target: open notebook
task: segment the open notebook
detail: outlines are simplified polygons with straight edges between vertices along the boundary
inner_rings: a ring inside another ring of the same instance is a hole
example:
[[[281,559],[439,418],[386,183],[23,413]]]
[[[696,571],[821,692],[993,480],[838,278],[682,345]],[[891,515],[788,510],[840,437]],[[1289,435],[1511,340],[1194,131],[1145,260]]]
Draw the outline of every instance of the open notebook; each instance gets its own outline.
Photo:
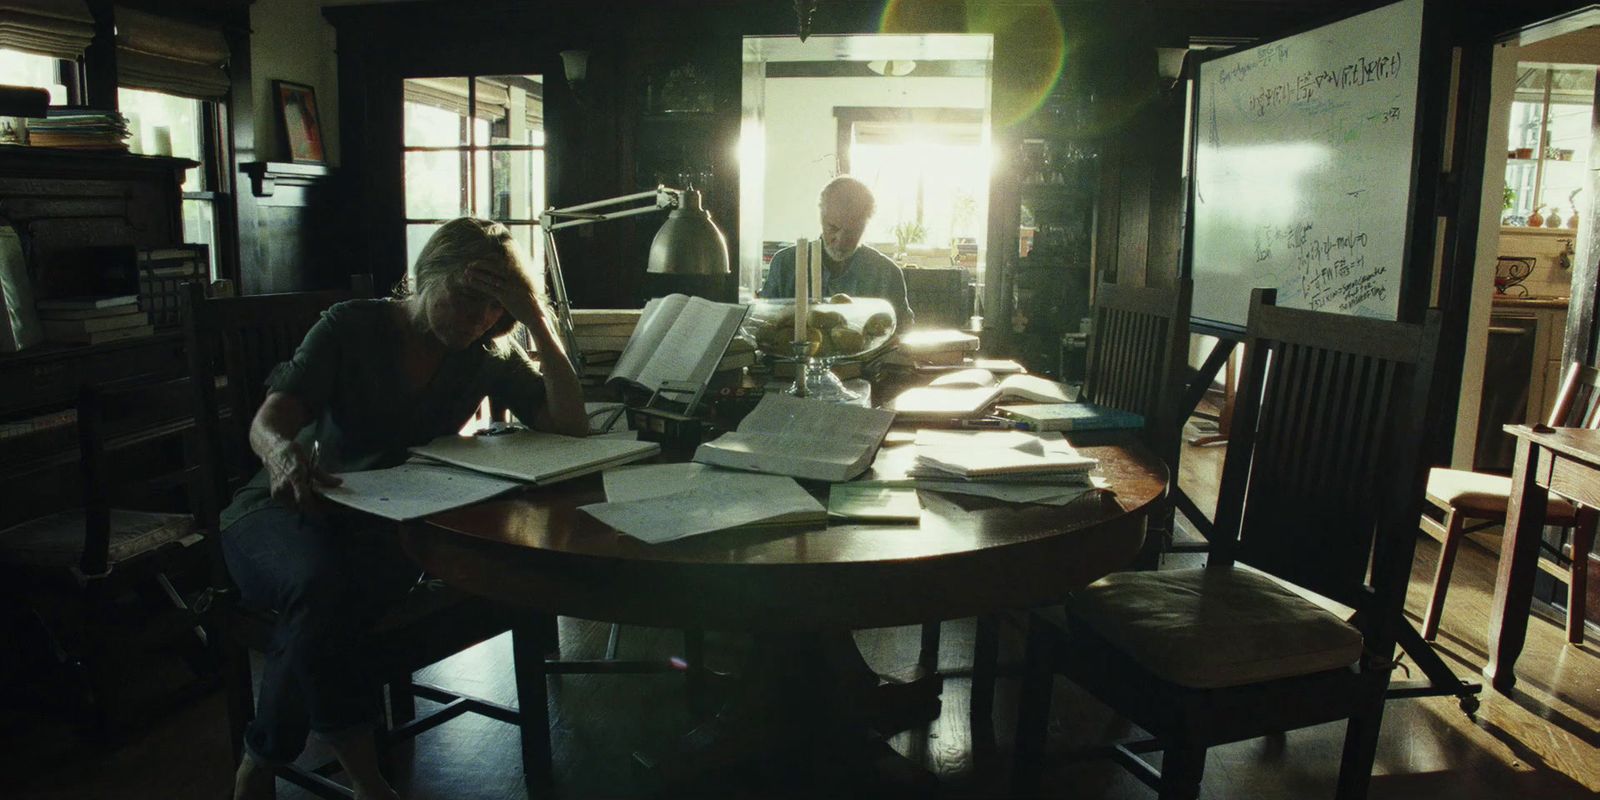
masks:
[[[699,446],[693,459],[697,462],[736,469],[833,482],[847,481],[869,467],[894,418],[893,412],[796,398],[769,392],[734,431]]]
[[[649,457],[659,452],[659,443],[604,437],[578,438],[527,430],[518,430],[507,434],[482,436],[443,436],[423,446],[411,448],[413,453],[442,462],[484,473],[510,478],[538,485],[544,485],[599,471],[609,467]]]

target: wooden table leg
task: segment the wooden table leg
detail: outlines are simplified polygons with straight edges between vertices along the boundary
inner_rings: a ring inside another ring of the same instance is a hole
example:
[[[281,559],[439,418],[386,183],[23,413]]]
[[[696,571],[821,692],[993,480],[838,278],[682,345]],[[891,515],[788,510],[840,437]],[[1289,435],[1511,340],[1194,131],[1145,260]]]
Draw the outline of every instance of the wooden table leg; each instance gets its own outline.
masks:
[[[1512,484],[1492,605],[1488,636],[1489,660],[1482,672],[1497,690],[1508,694],[1515,685],[1514,667],[1525,641],[1548,495],[1548,490],[1538,484],[1537,478],[1541,470],[1541,449],[1529,439],[1518,436]]]

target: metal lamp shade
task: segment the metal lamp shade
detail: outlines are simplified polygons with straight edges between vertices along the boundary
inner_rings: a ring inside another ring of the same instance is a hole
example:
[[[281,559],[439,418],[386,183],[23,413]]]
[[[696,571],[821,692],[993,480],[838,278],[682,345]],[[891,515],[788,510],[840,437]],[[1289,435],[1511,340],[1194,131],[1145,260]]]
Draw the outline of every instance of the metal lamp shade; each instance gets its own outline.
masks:
[[[694,275],[711,275],[726,274],[730,271],[728,251],[725,237],[712,221],[709,212],[703,209],[699,191],[684,191],[680,206],[671,211],[668,218],[654,238],[649,254],[647,272],[663,274]]]

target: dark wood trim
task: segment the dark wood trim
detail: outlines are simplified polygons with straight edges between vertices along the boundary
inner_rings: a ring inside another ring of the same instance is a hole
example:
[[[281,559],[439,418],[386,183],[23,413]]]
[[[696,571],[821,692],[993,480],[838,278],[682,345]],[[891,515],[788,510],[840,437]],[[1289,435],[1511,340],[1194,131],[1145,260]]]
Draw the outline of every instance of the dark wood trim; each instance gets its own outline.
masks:
[[[102,151],[80,151],[40,147],[0,147],[0,174],[9,177],[58,177],[92,179],[148,178],[197,167],[198,163],[188,159]],[[181,174],[175,181],[181,184]],[[8,198],[0,198],[1,205]]]
[[[249,177],[251,193],[257,197],[264,198],[273,197],[278,185],[298,187],[312,186],[329,179],[334,175],[334,169],[325,165],[282,162],[265,162],[258,161],[239,164],[240,171]]]
[[[765,77],[769,79],[822,78],[880,78],[891,81],[899,77],[929,78],[934,77],[973,77],[986,78],[990,76],[990,62],[978,60],[914,60],[915,66],[912,72],[905,76],[886,76],[871,69],[866,61],[827,60],[823,61],[798,61],[768,62],[765,67]]]
[[[1442,319],[1430,407],[1435,410],[1427,433],[1427,454],[1431,463],[1448,464],[1451,456],[1468,334],[1483,196],[1486,144],[1488,137],[1493,66],[1495,48],[1488,40],[1460,47],[1451,156],[1441,188],[1440,211],[1447,213],[1440,247],[1442,251],[1438,303]]]

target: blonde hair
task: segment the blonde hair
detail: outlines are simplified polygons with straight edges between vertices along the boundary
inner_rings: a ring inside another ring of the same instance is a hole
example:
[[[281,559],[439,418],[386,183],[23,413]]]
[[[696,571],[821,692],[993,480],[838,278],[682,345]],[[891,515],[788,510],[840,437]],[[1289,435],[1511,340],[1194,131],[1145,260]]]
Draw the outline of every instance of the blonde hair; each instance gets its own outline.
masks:
[[[410,289],[420,296],[439,284],[451,288],[458,286],[467,265],[478,262],[495,262],[520,270],[524,269],[523,256],[509,229],[500,223],[473,217],[461,217],[444,224],[430,236],[419,253],[411,271]]]
[[[472,263],[495,262],[514,270],[526,272],[526,258],[507,226],[497,222],[473,217],[460,217],[444,224],[430,236],[419,253],[407,280],[396,288],[396,296],[425,295],[436,287],[451,290],[463,287],[465,268]],[[486,338],[499,337],[510,331],[518,322],[507,312],[498,324],[486,334]]]

